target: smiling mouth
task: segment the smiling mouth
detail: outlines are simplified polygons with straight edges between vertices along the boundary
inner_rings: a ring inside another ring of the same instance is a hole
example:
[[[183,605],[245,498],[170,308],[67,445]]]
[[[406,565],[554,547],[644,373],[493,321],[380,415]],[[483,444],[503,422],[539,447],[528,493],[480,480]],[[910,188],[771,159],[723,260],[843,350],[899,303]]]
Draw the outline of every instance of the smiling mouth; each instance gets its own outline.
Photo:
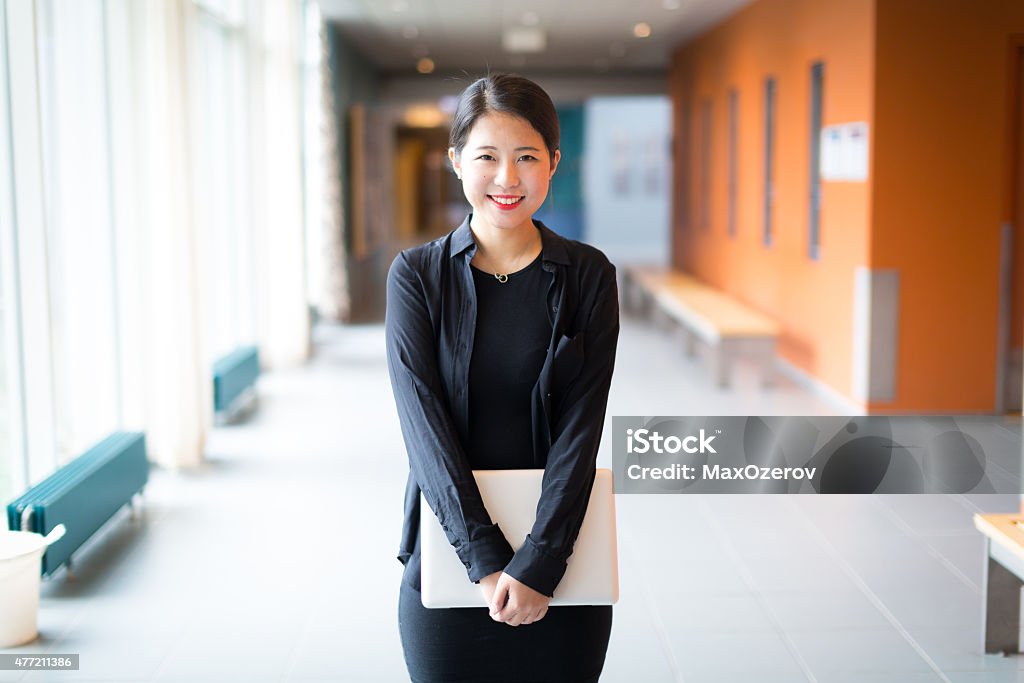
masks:
[[[499,208],[505,210],[509,210],[515,208],[525,198],[522,196],[509,196],[487,195],[490,200]]]

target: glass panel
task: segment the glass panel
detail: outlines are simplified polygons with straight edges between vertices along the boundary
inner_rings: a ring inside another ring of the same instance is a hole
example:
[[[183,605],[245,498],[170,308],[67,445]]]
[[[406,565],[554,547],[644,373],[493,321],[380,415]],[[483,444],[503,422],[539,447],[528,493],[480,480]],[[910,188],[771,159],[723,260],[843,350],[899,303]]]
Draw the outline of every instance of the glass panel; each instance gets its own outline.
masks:
[[[11,145],[11,131],[6,30],[6,4],[0,0],[0,504],[4,504],[20,492],[26,484],[24,461],[25,450],[22,434],[20,361],[17,304],[17,269],[13,195],[13,175]],[[0,529],[6,528],[5,523],[0,523]]]
[[[251,259],[249,255],[250,235],[246,228],[244,195],[245,169],[244,159],[246,126],[243,85],[244,77],[240,38],[229,33],[222,24],[202,16],[199,23],[199,43],[200,59],[204,67],[200,75],[200,98],[203,114],[199,138],[201,207],[202,268],[207,285],[204,289],[204,356],[209,363],[252,338],[253,316],[251,309]]]
[[[767,246],[772,245],[774,191],[774,142],[776,87],[776,82],[774,78],[766,78],[764,89],[764,194],[763,215],[763,242]]]
[[[702,103],[701,122],[701,159],[700,220],[701,227],[706,230],[710,228],[711,180],[712,111],[712,106],[710,100]]]
[[[811,259],[817,259],[819,255],[820,241],[821,180],[820,173],[820,142],[822,123],[822,106],[824,67],[823,63],[817,62],[811,67],[811,108],[810,127],[809,214],[809,255]]]
[[[738,91],[731,89],[728,96],[728,174],[728,215],[727,220],[729,237],[735,237],[737,232],[737,218],[736,214],[738,159]]]
[[[38,4],[38,40],[49,273],[53,327],[53,353],[58,459],[61,465],[118,427],[120,413],[115,298],[114,257],[109,158],[109,134],[105,71],[103,4],[101,0],[44,0]]]
[[[326,267],[329,245],[328,236],[325,232],[324,202],[323,191],[326,185],[323,168],[325,163],[322,136],[321,109],[323,105],[321,79],[321,17],[318,4],[314,2],[306,2],[304,8],[303,61],[302,68],[303,110],[303,177],[307,298],[312,301],[318,299],[317,294],[326,287],[327,277]]]

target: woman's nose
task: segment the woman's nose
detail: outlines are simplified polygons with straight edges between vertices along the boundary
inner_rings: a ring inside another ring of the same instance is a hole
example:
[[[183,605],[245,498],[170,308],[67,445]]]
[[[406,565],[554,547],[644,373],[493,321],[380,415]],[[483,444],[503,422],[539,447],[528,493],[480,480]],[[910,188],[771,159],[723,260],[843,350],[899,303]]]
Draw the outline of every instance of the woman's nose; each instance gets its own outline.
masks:
[[[515,187],[519,183],[517,170],[513,162],[501,164],[497,175],[495,179],[496,184],[502,187]]]

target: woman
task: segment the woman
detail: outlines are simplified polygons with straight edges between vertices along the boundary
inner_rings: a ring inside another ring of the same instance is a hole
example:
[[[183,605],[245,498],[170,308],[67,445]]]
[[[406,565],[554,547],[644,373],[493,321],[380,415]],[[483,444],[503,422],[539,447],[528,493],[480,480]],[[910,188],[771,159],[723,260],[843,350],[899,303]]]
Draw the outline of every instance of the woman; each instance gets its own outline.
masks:
[[[558,118],[550,98],[539,86],[522,77],[497,74],[476,81],[462,93],[451,131],[449,156],[473,211],[459,227],[443,238],[400,253],[388,274],[386,334],[389,370],[410,463],[400,560],[405,566],[399,604],[399,625],[408,670],[415,683],[467,681],[596,682],[603,667],[612,621],[611,606],[547,607],[563,574],[589,500],[613,367],[619,326],[615,269],[599,250],[558,236],[531,216],[543,203],[560,158]],[[419,598],[419,514],[436,514],[467,570],[467,579],[478,584],[490,608],[424,609]],[[472,469],[544,468],[545,472],[534,527],[515,553],[482,504]],[[420,511],[420,491],[432,510]]]

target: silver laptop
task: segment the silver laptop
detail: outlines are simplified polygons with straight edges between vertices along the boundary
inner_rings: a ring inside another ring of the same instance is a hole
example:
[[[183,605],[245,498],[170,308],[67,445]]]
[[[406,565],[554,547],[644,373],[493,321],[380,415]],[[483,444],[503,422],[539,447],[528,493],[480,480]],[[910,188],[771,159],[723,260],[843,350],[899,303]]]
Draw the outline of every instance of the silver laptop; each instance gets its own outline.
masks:
[[[614,604],[618,598],[618,573],[612,472],[607,469],[598,469],[585,518],[572,553],[568,560],[566,573],[554,593],[550,606]],[[430,608],[467,607],[486,607],[479,585],[469,581],[466,569],[448,540],[440,524],[421,495],[421,598],[424,606]],[[474,474],[484,505],[493,521],[497,523],[514,549],[518,549],[534,525],[537,504],[540,499],[543,469],[521,470],[476,470]]]

